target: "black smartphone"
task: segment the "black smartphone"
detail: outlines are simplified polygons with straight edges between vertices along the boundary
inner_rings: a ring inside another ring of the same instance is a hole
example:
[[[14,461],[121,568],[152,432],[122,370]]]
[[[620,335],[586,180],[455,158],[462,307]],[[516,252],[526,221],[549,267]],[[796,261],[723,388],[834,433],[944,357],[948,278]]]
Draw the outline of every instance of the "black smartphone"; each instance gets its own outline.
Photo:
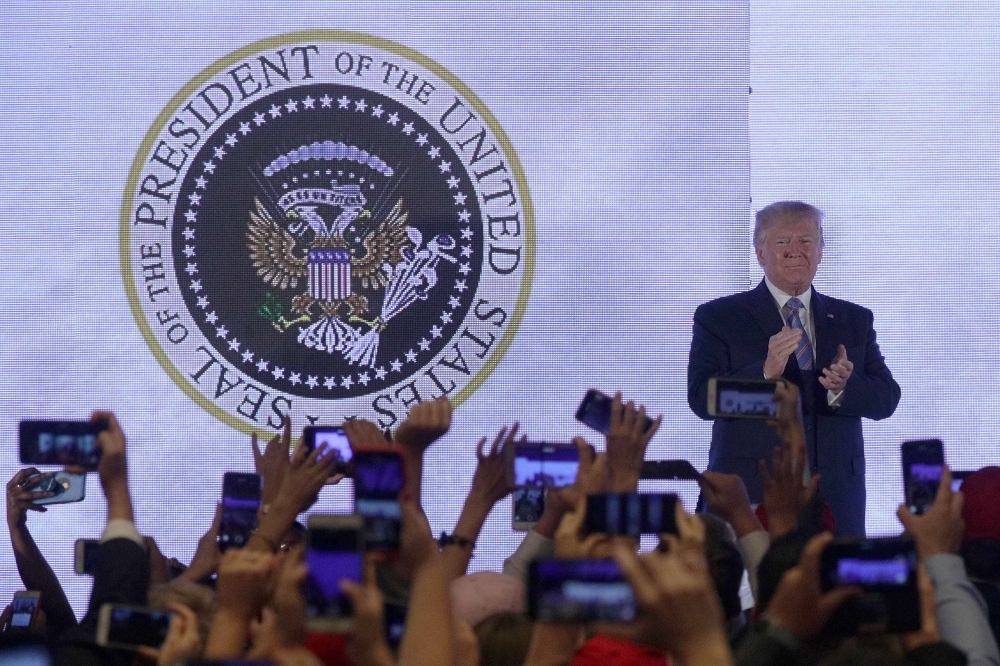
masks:
[[[223,479],[222,516],[218,538],[219,548],[223,551],[232,547],[241,548],[248,542],[252,531],[257,527],[257,512],[261,502],[262,480],[260,474],[226,472]]]
[[[663,461],[647,461],[643,462],[640,473],[640,479],[679,480],[700,480],[702,476],[688,460],[665,460]]]
[[[364,520],[358,515],[313,515],[308,518],[305,558],[309,573],[301,588],[306,602],[307,627],[312,631],[332,633],[349,630],[353,611],[350,598],[340,590],[340,581],[345,579],[360,583],[362,579],[364,547]]]
[[[943,445],[940,439],[928,439],[904,442],[901,446],[901,455],[903,470],[905,501],[911,512],[915,514],[922,514],[933,504],[943,472],[944,458]]]
[[[94,576],[96,571],[100,549],[100,541],[95,539],[79,539],[75,541],[74,554],[75,573],[79,575],[87,575]]]
[[[397,450],[386,447],[355,452],[352,462],[352,474],[354,478],[355,511],[364,519],[366,550],[394,552],[399,548],[402,516],[398,497],[403,488],[405,477],[402,457]]]
[[[515,487],[564,487],[572,485],[576,480],[579,464],[579,454],[576,445],[571,443],[516,443],[509,449],[512,462],[509,468],[509,479]]]
[[[84,467],[90,469],[96,469],[100,459],[100,450],[97,446],[97,435],[108,428],[108,422],[36,420],[27,420],[19,422],[19,447],[21,464],[30,465],[71,465]]]
[[[334,473],[348,474],[350,470],[350,461],[352,457],[352,451],[350,443],[342,426],[306,426],[303,430],[303,444],[310,453],[318,446],[323,451],[320,455],[324,458],[328,455],[333,455],[336,461],[334,469]]]
[[[536,620],[551,622],[584,622],[595,621],[628,622],[636,618],[636,603],[631,587],[623,578],[618,562],[610,559],[595,560],[534,560],[529,567],[528,596],[529,615]]]
[[[638,494],[634,493],[588,494],[584,526],[587,533],[598,533],[638,537],[643,534],[656,535],[665,533],[676,534],[675,507],[679,497],[675,494],[664,493]]]
[[[407,606],[385,602],[384,607],[385,633],[387,643],[393,647],[398,646],[402,639],[405,629]]]
[[[608,435],[610,428],[611,410],[613,398],[595,389],[590,389],[586,393],[575,414],[576,419],[591,428],[603,434]],[[647,433],[653,424],[653,420],[646,416],[644,422],[643,430]]]
[[[825,591],[841,585],[857,585],[863,588],[864,596],[850,601],[840,609],[831,620],[831,628],[840,633],[854,634],[861,629],[886,631],[896,633],[915,631],[921,627],[920,600],[917,584],[917,554],[914,540],[904,538],[875,539],[838,538],[822,552],[820,573],[822,585]]]
[[[714,377],[709,379],[707,409],[710,416],[718,418],[776,419],[778,414],[778,404],[772,400],[779,380],[745,379],[726,377]]]
[[[85,498],[86,474],[79,474],[59,471],[41,474],[29,478],[25,490],[29,492],[49,492],[54,494],[48,497],[43,497],[32,500],[33,505],[48,505],[68,503],[81,501]]]
[[[166,638],[172,613],[168,611],[116,604],[104,604],[100,609],[97,631],[97,643],[102,646],[119,649],[135,650],[142,646],[159,648]]]

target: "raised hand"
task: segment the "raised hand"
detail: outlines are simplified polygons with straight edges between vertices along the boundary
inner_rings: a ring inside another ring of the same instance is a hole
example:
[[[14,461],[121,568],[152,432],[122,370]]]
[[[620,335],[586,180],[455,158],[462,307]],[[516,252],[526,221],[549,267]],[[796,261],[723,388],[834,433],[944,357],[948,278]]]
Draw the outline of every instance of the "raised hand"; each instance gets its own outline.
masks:
[[[138,653],[147,659],[156,662],[158,666],[173,666],[178,663],[182,663],[200,657],[203,647],[198,626],[198,619],[195,612],[183,604],[177,603],[170,603],[167,608],[173,613],[165,641],[159,649],[146,646],[139,646]]]
[[[376,583],[374,564],[368,560],[365,568],[364,585],[347,580],[341,581],[341,590],[352,599],[354,615],[347,643],[347,651],[352,664],[359,666],[392,666],[395,662],[385,638],[384,607],[384,598]]]
[[[306,615],[306,602],[301,590],[302,584],[308,574],[308,569],[304,557],[304,547],[295,545],[284,558],[277,579],[270,605],[275,615],[275,627],[278,645],[289,646],[303,643],[306,635],[305,619]]]
[[[218,534],[221,526],[222,508],[221,503],[217,503],[212,523],[206,532],[199,540],[196,550],[189,567],[177,577],[194,582],[199,582],[216,572],[221,558],[221,553],[218,543]]]
[[[383,446],[389,443],[384,434],[375,424],[367,420],[358,418],[346,421],[343,425],[345,434],[351,444],[352,448],[360,448],[373,445]]]
[[[99,433],[96,442],[101,454],[98,471],[102,488],[108,503],[108,520],[122,518],[134,522],[133,510],[129,490],[126,451],[126,438],[114,414],[110,412],[95,411],[90,421],[105,421],[109,428]]]
[[[622,396],[619,391],[615,396],[611,406],[610,424],[607,440],[608,465],[612,492],[635,492],[648,443],[659,428],[663,416],[658,416],[649,428],[645,429],[646,417],[645,407],[640,405],[637,409],[633,402],[623,403]]]
[[[823,369],[821,375],[817,379],[823,387],[830,391],[837,393],[843,391],[853,371],[854,364],[848,359],[845,346],[841,344],[838,347],[837,355],[829,367]]]
[[[611,543],[611,538],[605,534],[592,534],[584,536],[582,532],[586,514],[586,495],[581,494],[577,499],[574,508],[564,515],[555,534],[556,550],[556,557],[563,559],[585,559],[593,557],[597,551]]]
[[[769,338],[768,351],[763,370],[766,379],[776,379],[782,375],[786,366],[788,359],[795,351],[804,333],[802,329],[795,328],[785,325],[782,330]]]
[[[434,400],[417,404],[396,431],[394,440],[407,449],[417,453],[422,453],[435,441],[447,432],[451,424],[452,407],[450,402],[445,396]]]
[[[763,529],[751,506],[745,484],[738,475],[709,471],[705,471],[699,481],[703,497],[710,511],[722,518],[732,525],[738,537]]]
[[[55,493],[38,491],[30,492],[25,489],[41,474],[35,467],[19,470],[6,485],[7,524],[10,530],[25,525],[28,510],[43,512],[47,510],[44,506],[34,504],[32,500],[53,496]]]
[[[268,582],[275,569],[276,559],[272,554],[249,550],[245,549],[230,549],[223,554],[219,567],[216,591],[216,603],[219,609],[239,616],[249,622],[250,618],[255,617],[268,599]]]
[[[259,447],[257,434],[253,432],[251,440],[255,472],[261,475],[263,481],[262,504],[267,505],[273,503],[277,496],[286,472],[290,463],[289,458],[291,447],[291,422],[290,417],[284,416],[282,432],[273,436],[262,453]]]
[[[763,460],[759,462],[759,474],[763,478],[764,494],[763,504],[767,518],[769,532],[774,539],[790,532],[795,528],[800,511],[812,499],[818,488],[820,475],[814,475],[807,486],[803,482],[806,463],[804,455],[797,455],[794,449],[783,444],[774,449],[772,456],[773,476],[768,473],[767,467]]]
[[[923,560],[938,554],[954,553],[958,551],[964,532],[964,521],[962,517],[962,508],[964,501],[964,496],[961,492],[953,493],[951,489],[952,476],[949,468],[945,464],[933,505],[922,515],[914,515],[905,504],[900,505],[897,515],[907,532],[911,534],[916,542],[918,553]]]
[[[507,447],[519,441],[526,442],[526,436],[517,439],[519,424],[515,422],[512,426],[502,428],[489,448],[485,449],[487,438],[482,438],[476,448],[477,461],[468,500],[481,502],[485,505],[491,507],[514,490],[508,475],[508,457],[504,454]]]
[[[798,565],[785,572],[769,605],[765,610],[771,621],[802,639],[816,636],[839,606],[848,600],[862,594],[861,588],[854,586],[837,587],[826,592],[821,589],[820,574],[820,561],[822,552],[833,539],[833,535],[827,531],[812,538],[805,547]]]
[[[309,509],[315,502],[320,491],[330,477],[336,461],[334,455],[327,455],[322,458],[323,450],[319,447],[308,453],[304,446],[300,446],[295,449],[282,482],[277,499],[286,500],[296,509],[295,514],[301,513]],[[342,480],[343,475],[333,475],[331,480],[335,482]]]

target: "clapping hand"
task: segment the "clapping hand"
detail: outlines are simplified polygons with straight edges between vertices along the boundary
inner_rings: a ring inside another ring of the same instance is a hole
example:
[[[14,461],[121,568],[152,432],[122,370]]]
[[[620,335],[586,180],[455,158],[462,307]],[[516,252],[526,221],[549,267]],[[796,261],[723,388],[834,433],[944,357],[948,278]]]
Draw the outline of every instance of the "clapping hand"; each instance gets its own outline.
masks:
[[[847,357],[845,345],[839,345],[837,354],[830,366],[822,370],[822,375],[818,377],[818,380],[823,387],[834,393],[838,393],[844,390],[853,370],[854,364]]]
[[[769,338],[768,351],[763,368],[764,377],[768,379],[776,379],[782,375],[789,357],[794,353],[798,346],[804,331],[799,328],[794,328],[785,325],[782,330]]]

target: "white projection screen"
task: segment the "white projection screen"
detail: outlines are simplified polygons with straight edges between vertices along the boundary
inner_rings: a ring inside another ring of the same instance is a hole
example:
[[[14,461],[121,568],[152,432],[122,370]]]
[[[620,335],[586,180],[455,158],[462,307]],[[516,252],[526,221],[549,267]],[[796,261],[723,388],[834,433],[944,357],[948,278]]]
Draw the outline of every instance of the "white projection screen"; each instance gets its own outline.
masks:
[[[827,245],[816,288],[873,309],[881,347],[904,395],[891,420],[865,424],[869,535],[895,534],[900,484],[898,445],[904,439],[941,436],[954,469],[973,469],[1000,458],[993,440],[995,382],[983,371],[993,356],[997,208],[995,138],[998,19],[968,4],[770,3],[699,0],[681,3],[119,2],[63,3],[15,0],[0,7],[0,217],[0,281],[7,304],[2,320],[0,429],[7,434],[0,458],[5,481],[18,471],[17,421],[30,418],[86,418],[95,407],[114,410],[126,432],[137,526],[168,556],[186,562],[211,519],[224,471],[253,471],[249,432],[270,433],[279,414],[290,413],[295,428],[359,415],[393,428],[415,401],[447,393],[458,403],[452,430],[426,454],[423,500],[434,533],[453,529],[475,466],[475,443],[516,420],[534,441],[602,440],[572,418],[586,389],[619,390],[665,420],[646,458],[684,458],[705,469],[711,426],[689,412],[685,384],[692,314],[699,303],[754,286],[762,276],[751,249],[752,211],[777,199],[803,199],[825,209]],[[98,479],[91,474],[85,500],[29,516],[29,528],[81,615],[92,581],[73,573],[73,541],[99,537],[106,516]],[[478,542],[472,569],[497,569],[518,544],[508,498],[495,507]],[[350,512],[350,483],[323,490],[314,512]],[[7,539],[0,541],[0,598],[21,588]],[[278,257],[278,221],[313,245]],[[678,491],[690,510],[698,493],[690,482],[643,482],[642,487]],[[319,230],[314,212],[326,204],[344,212]]]

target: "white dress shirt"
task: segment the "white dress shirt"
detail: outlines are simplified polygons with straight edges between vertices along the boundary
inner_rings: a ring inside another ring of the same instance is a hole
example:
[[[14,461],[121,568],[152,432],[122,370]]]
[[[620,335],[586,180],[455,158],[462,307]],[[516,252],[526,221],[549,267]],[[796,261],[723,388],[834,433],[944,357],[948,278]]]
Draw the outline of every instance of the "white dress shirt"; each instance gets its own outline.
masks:
[[[816,345],[813,312],[811,305],[811,287],[796,298],[803,304],[799,309],[799,316],[812,347],[813,353],[813,366],[817,373],[821,373],[815,355]],[[777,306],[783,322],[788,325],[784,309],[786,304],[793,296],[784,292],[777,287],[765,276],[765,283]],[[843,391],[836,393],[828,390],[827,396],[828,406],[833,407],[838,407],[842,401]]]

